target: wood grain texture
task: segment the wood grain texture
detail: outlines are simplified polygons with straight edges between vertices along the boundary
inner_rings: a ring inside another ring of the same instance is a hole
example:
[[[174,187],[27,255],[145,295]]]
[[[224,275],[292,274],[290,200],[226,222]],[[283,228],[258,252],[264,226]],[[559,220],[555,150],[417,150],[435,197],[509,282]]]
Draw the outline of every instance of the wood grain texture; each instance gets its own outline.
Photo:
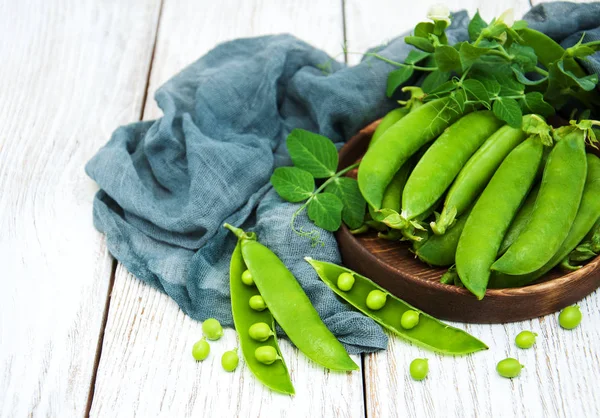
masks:
[[[139,115],[148,68],[158,1],[105,2],[101,4],[91,1],[14,1],[0,3],[0,149],[0,260],[3,269],[2,290],[0,294],[0,417],[46,416],[53,417],[83,416],[86,410],[113,262],[106,250],[103,237],[92,226],[92,200],[97,186],[84,174],[84,164],[108,138],[115,125],[135,119]]]
[[[281,349],[287,363],[296,392],[294,398],[271,392],[255,379],[243,364],[232,374],[224,372],[219,364],[221,354],[237,345],[235,332],[227,329],[224,338],[211,344],[212,353],[206,361],[197,364],[191,357],[191,347],[201,336],[201,325],[184,315],[170,298],[143,284],[118,266],[97,378],[91,416],[209,416],[213,417],[296,416],[327,416],[356,417],[364,415],[362,372],[349,374],[331,373],[309,361],[286,341],[280,341]],[[150,97],[162,83],[219,43],[229,39],[271,33],[289,32],[333,54],[340,52],[343,38],[341,2],[337,0],[309,0],[282,2],[274,0],[245,2],[232,1],[214,2],[179,1],[165,0],[163,7],[149,88]],[[159,118],[160,113],[153,101],[148,100],[143,119]],[[354,360],[360,365],[360,357],[354,355]]]
[[[401,34],[411,31],[418,22],[426,20],[426,16],[430,7],[436,4],[445,4],[451,11],[466,10],[471,17],[478,9],[483,18],[489,21],[493,17],[497,16],[507,9],[514,8],[515,17],[520,18],[530,7],[529,0],[509,0],[495,1],[473,0],[449,0],[443,1],[431,0],[419,1],[397,0],[370,0],[368,4],[361,0],[345,0],[346,39],[348,50],[354,53],[348,55],[348,64],[355,64],[360,62],[363,53],[370,48],[388,42]]]

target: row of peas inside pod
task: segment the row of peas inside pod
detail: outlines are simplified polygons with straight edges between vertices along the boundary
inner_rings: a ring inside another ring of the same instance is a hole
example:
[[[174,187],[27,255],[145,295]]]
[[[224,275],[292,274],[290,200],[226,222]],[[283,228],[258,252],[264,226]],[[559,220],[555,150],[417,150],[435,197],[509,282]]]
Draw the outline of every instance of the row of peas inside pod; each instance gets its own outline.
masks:
[[[592,153],[586,153],[586,144],[594,146],[596,139],[593,127],[599,122],[590,120],[572,121],[569,125],[554,129],[538,114],[525,115],[520,129],[505,124],[489,110],[459,111],[450,99],[437,99],[422,105],[400,117],[392,113],[390,119],[397,119],[376,136],[361,162],[358,171],[358,185],[369,206],[368,221],[374,227],[387,229],[381,237],[411,241],[416,255],[428,265],[452,267],[442,278],[443,283],[464,286],[481,300],[488,287],[518,287],[532,282],[569,258],[572,252],[596,237],[600,212],[600,159]]]

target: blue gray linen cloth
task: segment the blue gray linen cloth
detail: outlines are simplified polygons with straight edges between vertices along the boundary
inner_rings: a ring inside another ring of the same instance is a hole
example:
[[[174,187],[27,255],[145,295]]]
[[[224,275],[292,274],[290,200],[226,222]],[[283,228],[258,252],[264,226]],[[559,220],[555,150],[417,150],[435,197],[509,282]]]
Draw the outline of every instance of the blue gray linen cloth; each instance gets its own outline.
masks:
[[[268,182],[275,167],[291,164],[285,148],[285,137],[294,128],[302,128],[325,135],[339,147],[361,128],[382,116],[395,105],[385,97],[386,76],[394,67],[376,58],[365,58],[358,66],[348,67],[333,60],[324,52],[287,34],[236,40],[221,44],[168,81],[156,92],[155,99],[165,116],[154,121],[143,121],[120,127],[85,167],[87,172],[101,188],[94,201],[94,222],[97,229],[105,234],[109,252],[134,275],[171,296],[186,314],[197,320],[215,317],[225,325],[232,325],[228,280],[229,259],[237,239],[221,226],[225,222],[257,232],[261,242],[273,250],[296,276],[325,323],[351,353],[368,352],[386,348],[387,336],[377,324],[339,300],[319,279],[303,258],[307,256],[336,263],[342,262],[332,233],[320,231],[325,246],[312,247],[310,240],[294,235],[288,221],[299,205],[281,201]],[[535,7],[525,16],[531,27],[543,31],[567,47],[576,43],[584,30],[590,40],[600,39],[600,4],[551,3]],[[377,49],[379,54],[401,62],[411,49],[400,37]],[[452,41],[465,39],[469,18],[465,12],[457,12],[447,33]],[[297,219],[297,227],[315,228],[304,215]],[[600,72],[600,64],[597,55],[588,65],[588,70]],[[328,63],[331,72],[321,70]]]

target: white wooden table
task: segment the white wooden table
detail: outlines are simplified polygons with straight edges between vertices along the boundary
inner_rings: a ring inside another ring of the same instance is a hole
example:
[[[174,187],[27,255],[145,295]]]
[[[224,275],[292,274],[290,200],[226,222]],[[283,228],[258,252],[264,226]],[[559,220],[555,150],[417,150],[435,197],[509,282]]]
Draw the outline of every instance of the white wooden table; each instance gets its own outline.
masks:
[[[93,228],[91,203],[97,186],[84,175],[83,165],[121,124],[161,116],[152,95],[163,82],[222,41],[261,34],[289,32],[337,56],[346,40],[350,51],[361,52],[409,29],[424,16],[433,1],[383,0],[117,0],[91,1],[0,0],[0,263],[3,268],[0,296],[0,417],[120,417],[341,416],[345,417],[414,416],[499,417],[600,416],[600,295],[597,291],[580,303],[585,319],[580,327],[570,332],[559,329],[555,315],[521,323],[502,325],[469,325],[464,327],[490,344],[490,351],[456,359],[432,354],[392,337],[387,351],[355,358],[362,370],[351,374],[330,373],[312,364],[285,341],[281,343],[298,393],[292,398],[267,391],[243,366],[230,375],[221,371],[218,355],[198,364],[190,356],[191,345],[201,336],[200,324],[185,316],[172,300],[134,278],[108,254],[103,237]],[[495,16],[511,6],[519,17],[530,7],[528,0],[446,0],[451,9],[481,10],[484,17]],[[494,370],[497,360],[515,355],[527,366],[520,379],[501,379]],[[417,356],[430,358],[430,375],[424,382],[413,382],[406,373],[409,362]],[[540,333],[535,349],[520,351],[513,345],[513,337],[524,328]],[[235,333],[229,329],[219,347],[235,347]],[[348,64],[358,63],[359,55],[348,54]]]

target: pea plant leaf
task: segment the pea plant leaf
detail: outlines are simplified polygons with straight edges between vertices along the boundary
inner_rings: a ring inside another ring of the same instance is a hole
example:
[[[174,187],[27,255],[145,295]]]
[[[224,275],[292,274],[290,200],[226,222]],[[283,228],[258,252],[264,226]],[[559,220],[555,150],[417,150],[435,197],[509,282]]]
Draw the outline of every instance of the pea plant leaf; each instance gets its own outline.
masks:
[[[430,53],[434,52],[435,49],[431,41],[427,39],[421,37],[413,36],[408,36],[404,38],[406,43],[415,47],[423,51]]]
[[[317,179],[330,177],[335,174],[338,163],[338,156],[336,147],[331,140],[323,136],[301,129],[294,129],[287,138],[286,142],[289,154],[296,167],[306,171]]]
[[[598,74],[591,74],[583,77],[579,77],[571,71],[564,68],[564,61],[559,61],[557,64],[558,69],[566,76],[568,77],[576,84],[585,91],[590,91],[594,89],[598,83]]]
[[[313,176],[308,172],[296,167],[280,167],[275,169],[270,179],[271,183],[277,192],[283,199],[293,203],[304,201],[312,196],[315,186],[315,182]]]
[[[427,39],[429,38],[429,34],[433,33],[435,27],[433,23],[431,22],[421,22],[416,25],[414,32],[414,37],[419,37]]]
[[[537,56],[533,48],[526,46],[520,45],[514,42],[508,49],[508,53],[513,57],[512,59],[513,63],[519,66],[523,72],[528,72],[534,70],[537,64],[538,60]]]
[[[504,121],[511,126],[515,128],[521,127],[522,121],[522,113],[521,108],[516,100],[509,98],[504,98],[498,97],[494,102],[492,110],[495,115],[500,119]]]
[[[451,46],[446,45],[442,45],[435,48],[434,56],[437,64],[438,69],[441,71],[452,71],[461,69],[461,60],[459,52],[455,48]]]
[[[308,216],[316,225],[328,231],[336,231],[341,225],[342,218],[343,202],[335,195],[331,193],[321,193],[314,196],[308,203]]]
[[[408,66],[404,66],[397,70],[393,71],[388,75],[386,93],[387,97],[391,97],[394,93],[396,89],[406,82],[412,75],[414,71],[413,67]]]
[[[478,38],[481,33],[483,29],[485,29],[488,25],[481,17],[478,10],[469,24],[468,29],[468,33],[471,40],[474,41]]]
[[[552,106],[545,102],[542,93],[538,92],[532,92],[525,94],[521,100],[522,107],[525,113],[532,113],[539,114],[545,117],[554,116],[555,110]]]
[[[490,96],[485,86],[479,81],[475,79],[468,79],[463,82],[463,87],[467,94],[468,99],[478,102],[485,106],[486,108],[490,108]]]
[[[459,52],[460,58],[461,63],[463,70],[468,68],[472,66],[478,59],[489,52],[489,48],[482,48],[474,46],[466,42],[461,44]]]
[[[335,179],[326,187],[325,192],[330,193],[338,197],[343,202],[342,219],[347,226],[351,229],[359,228],[363,224],[366,208],[366,202],[360,191],[356,180],[348,177],[339,177]]]
[[[511,67],[514,73],[517,80],[518,81],[523,84],[527,86],[530,86],[539,85],[546,82],[548,78],[546,77],[540,77],[539,79],[533,80],[528,78],[521,70],[518,66],[514,65]]]
[[[408,54],[405,60],[406,65],[407,64],[415,64],[430,56],[431,54],[427,52],[416,50],[411,50]]]
[[[450,72],[445,72],[437,70],[429,73],[425,78],[421,86],[422,90],[426,93],[430,93],[446,82],[447,82],[450,77]]]

